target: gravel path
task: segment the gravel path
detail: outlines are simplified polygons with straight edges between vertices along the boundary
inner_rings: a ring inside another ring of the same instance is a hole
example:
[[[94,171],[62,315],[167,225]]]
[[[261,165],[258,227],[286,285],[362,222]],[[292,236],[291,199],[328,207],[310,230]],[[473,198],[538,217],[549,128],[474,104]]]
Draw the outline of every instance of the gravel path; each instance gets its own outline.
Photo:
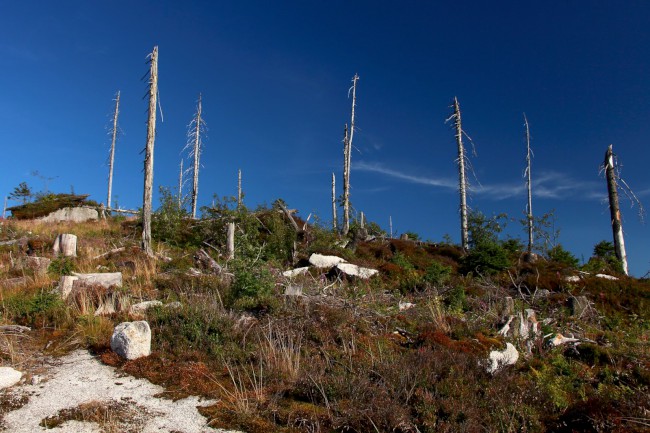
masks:
[[[120,432],[229,433],[237,432],[211,428],[206,425],[206,419],[197,411],[197,406],[207,406],[215,402],[192,397],[174,401],[157,397],[164,389],[145,380],[119,374],[114,368],[104,365],[86,351],[79,350],[56,360],[44,375],[40,383],[32,384],[23,383],[1,392],[5,414],[0,424],[0,429],[10,432],[29,433],[42,431],[79,433],[92,432],[115,433]],[[55,428],[44,428],[44,423]]]

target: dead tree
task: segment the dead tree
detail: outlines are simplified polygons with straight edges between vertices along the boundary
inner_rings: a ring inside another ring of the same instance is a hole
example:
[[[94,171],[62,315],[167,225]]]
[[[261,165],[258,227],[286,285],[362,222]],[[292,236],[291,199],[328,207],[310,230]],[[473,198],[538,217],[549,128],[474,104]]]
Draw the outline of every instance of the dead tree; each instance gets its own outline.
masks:
[[[463,133],[461,118],[461,113],[458,101],[456,97],[454,97],[453,108],[453,113],[446,121],[454,120],[455,136],[458,148],[459,183],[460,203],[461,227],[461,242],[463,250],[467,251],[469,247],[468,226],[467,195],[467,183],[465,161],[466,157],[463,142]]]
[[[350,187],[351,152],[352,154],[353,139],[355,128],[356,87],[359,77],[356,73],[352,80],[352,86],[349,91],[352,93],[352,98],[351,119],[349,135],[348,137],[347,125],[346,125],[344,137],[344,144],[345,148],[344,153],[345,160],[344,165],[344,195],[343,199],[344,213],[344,219],[343,236],[348,234],[350,226],[350,207],[349,203]]]
[[[201,93],[199,96],[196,113],[188,128],[188,142],[185,148],[190,150],[191,148],[190,155],[193,159],[193,184],[191,200],[192,212],[192,218],[196,218],[196,212],[198,196],[198,182],[200,162],[200,157],[202,150],[202,141],[201,137],[204,130],[205,124],[202,118],[202,106]]]
[[[336,199],[335,179],[335,175],[333,172],[332,174],[332,205],[333,229],[336,233],[337,227],[337,218]]]
[[[534,240],[533,235],[533,224],[532,201],[532,184],[531,169],[532,153],[530,145],[530,135],[529,126],[526,115],[524,114],[525,129],[527,148],[527,155],[526,159],[527,163],[527,167],[525,172],[526,176],[528,202],[526,211],[527,211],[528,244],[528,253],[532,252]]]
[[[3,209],[2,218],[4,219],[6,216],[7,205],[8,197],[5,197],[4,200],[4,205]]]
[[[235,222],[229,222],[227,226],[227,256],[228,260],[234,259],[235,255],[235,246],[234,242],[235,228]]]
[[[392,216],[389,216],[389,233],[391,240],[393,237],[393,231]]]
[[[158,48],[156,45],[149,57],[150,66],[149,77],[149,98],[147,132],[147,139],[145,152],[144,169],[145,174],[144,179],[144,186],[142,216],[143,224],[142,243],[142,247],[147,255],[153,256],[153,252],[151,244],[151,223],[152,201],[153,179],[154,151],[154,146],[156,127],[156,115],[158,91]]]
[[[624,240],[619,203],[618,196],[617,177],[614,160],[614,156],[611,143],[606,152],[605,159],[603,164],[607,181],[608,195],[615,252],[617,259],[621,262],[624,274],[628,275],[628,269],[627,258],[625,249]]]
[[[240,168],[238,171],[238,188],[237,201],[237,205],[238,209],[240,209],[242,205],[242,198],[243,200],[242,191],[242,173]]]
[[[182,200],[183,180],[183,160],[181,157],[179,173],[178,194],[178,205],[179,211],[182,207]]]
[[[118,91],[116,96],[116,100],[114,113],[113,120],[113,124],[112,128],[110,132],[112,136],[111,146],[109,160],[109,171],[108,186],[107,201],[106,206],[109,210],[112,206],[111,204],[112,192],[113,170],[114,163],[115,147],[117,137],[118,129],[118,119],[119,109],[120,95],[120,91]]]
[[[348,127],[347,122],[344,127],[344,136],[343,140],[344,146],[344,159],[343,182],[343,226],[342,231],[344,235],[346,234],[349,229],[349,172],[348,170],[350,162],[349,156],[350,152],[350,149],[348,133]]]

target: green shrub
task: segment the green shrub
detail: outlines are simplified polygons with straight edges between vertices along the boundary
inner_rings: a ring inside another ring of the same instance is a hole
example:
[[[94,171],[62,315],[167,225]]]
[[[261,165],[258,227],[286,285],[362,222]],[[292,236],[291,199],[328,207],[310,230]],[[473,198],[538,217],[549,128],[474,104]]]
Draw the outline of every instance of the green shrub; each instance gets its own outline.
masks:
[[[461,260],[461,273],[477,272],[483,274],[494,274],[509,267],[510,265],[507,251],[497,242],[487,241],[483,241],[469,251],[471,252]]]
[[[235,278],[231,287],[227,301],[229,305],[238,309],[252,311],[257,313],[268,312],[272,310],[277,306],[274,296],[275,281],[269,270],[265,267],[261,266],[251,266],[241,262],[235,265]]]
[[[549,260],[553,261],[566,266],[574,268],[578,266],[579,260],[570,252],[565,249],[559,244],[549,250],[548,255]]]
[[[73,260],[69,257],[60,257],[52,260],[48,268],[48,272],[57,276],[64,276],[71,275],[75,270],[75,264]]]
[[[452,271],[451,267],[441,264],[440,262],[434,261],[426,270],[424,277],[424,281],[436,286],[442,285],[449,281],[450,276]]]
[[[55,292],[41,290],[34,294],[22,292],[18,293],[10,298],[6,298],[2,316],[6,319],[23,325],[42,327],[59,321],[67,317],[65,313],[65,306],[59,294]]]

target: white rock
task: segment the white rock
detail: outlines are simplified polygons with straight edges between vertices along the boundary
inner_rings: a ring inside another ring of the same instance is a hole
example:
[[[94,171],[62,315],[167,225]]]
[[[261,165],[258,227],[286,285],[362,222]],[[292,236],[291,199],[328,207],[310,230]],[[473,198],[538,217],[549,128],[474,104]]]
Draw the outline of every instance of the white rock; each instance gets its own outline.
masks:
[[[124,322],[115,327],[111,340],[111,349],[117,354],[122,357],[130,360],[142,357],[149,356],[151,352],[151,330],[147,321],[136,321],[134,322]]]
[[[489,357],[489,363],[490,363],[487,367],[487,371],[490,373],[494,373],[503,367],[509,365],[514,365],[518,359],[519,354],[516,348],[510,343],[506,343],[506,348],[502,351],[494,351],[490,352]]]
[[[106,288],[115,287],[122,287],[122,272],[115,272],[113,273],[89,273],[85,274],[77,273],[72,273],[72,276],[77,277],[77,279],[73,281],[73,287],[90,286],[99,285]]]
[[[150,301],[146,301],[131,305],[129,309],[129,313],[135,315],[144,314],[147,309],[163,305],[162,301],[155,300]]]
[[[170,309],[179,309],[183,307],[182,303],[178,301],[175,301],[164,305],[165,308]]]
[[[282,275],[285,277],[290,278],[307,273],[309,267],[302,267],[291,270],[283,271]]]
[[[302,296],[302,286],[290,284],[290,285],[285,288],[284,295],[289,296]]]
[[[309,263],[319,268],[331,268],[335,266],[340,263],[345,263],[346,261],[340,257],[334,256],[330,256],[313,253],[309,259]]]
[[[22,377],[22,372],[16,370],[10,367],[0,367],[0,389],[7,388],[14,385],[19,382]]]
[[[610,280],[620,280],[617,277],[605,274],[597,274],[595,275],[598,279],[599,278]]]
[[[568,282],[579,282],[581,279],[581,277],[577,275],[571,275],[573,276],[569,276],[565,277],[565,281]]]
[[[63,208],[53,212],[46,216],[37,219],[38,221],[47,222],[58,222],[62,221],[81,222],[98,219],[99,215],[96,209],[85,207],[70,207],[66,208]]]
[[[400,301],[398,305],[399,309],[399,311],[402,311],[410,309],[416,306],[415,304],[408,302],[404,302]]]
[[[378,270],[368,268],[364,268],[353,264],[345,263],[340,263],[336,265],[337,270],[338,269],[346,275],[351,276],[357,277],[363,279],[367,279],[377,274]]]

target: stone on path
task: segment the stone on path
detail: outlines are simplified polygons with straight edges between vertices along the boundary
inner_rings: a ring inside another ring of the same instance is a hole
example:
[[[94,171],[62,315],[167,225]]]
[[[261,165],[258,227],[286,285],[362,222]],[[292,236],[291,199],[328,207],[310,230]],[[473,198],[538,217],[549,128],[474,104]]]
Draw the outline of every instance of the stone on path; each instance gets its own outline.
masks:
[[[10,367],[0,367],[0,389],[8,388],[14,385],[19,382],[22,377],[22,373]]]
[[[142,357],[149,356],[151,352],[151,331],[148,322],[144,321],[137,321],[135,322],[124,322],[115,327],[111,340],[111,348],[115,353],[124,358],[130,360],[136,359]]]

